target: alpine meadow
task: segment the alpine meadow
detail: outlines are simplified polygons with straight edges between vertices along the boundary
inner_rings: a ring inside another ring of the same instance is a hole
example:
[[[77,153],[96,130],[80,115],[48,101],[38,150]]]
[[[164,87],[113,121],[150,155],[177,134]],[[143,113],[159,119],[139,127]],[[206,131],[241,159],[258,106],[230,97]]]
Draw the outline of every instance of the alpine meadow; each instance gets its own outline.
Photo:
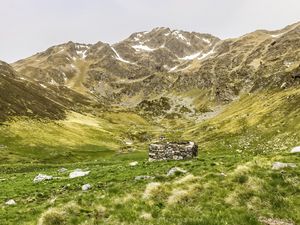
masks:
[[[277,30],[258,30],[233,38],[219,38],[212,34],[165,27],[158,27],[144,31],[138,31],[115,43],[98,42],[91,44],[70,41],[55,45],[33,55],[13,62],[0,61],[0,225],[119,225],[300,225],[300,21]],[[92,30],[97,20],[86,25]],[[60,10],[75,10],[70,6]],[[9,41],[1,37],[1,42]]]

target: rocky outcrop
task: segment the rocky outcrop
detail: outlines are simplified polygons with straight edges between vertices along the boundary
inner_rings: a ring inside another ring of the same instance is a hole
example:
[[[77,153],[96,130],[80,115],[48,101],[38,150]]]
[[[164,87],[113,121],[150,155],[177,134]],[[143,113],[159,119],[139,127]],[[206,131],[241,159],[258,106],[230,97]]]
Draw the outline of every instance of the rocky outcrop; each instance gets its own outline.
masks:
[[[169,160],[177,160],[190,159],[196,157],[198,153],[198,147],[196,143],[192,142],[169,142],[165,143],[160,143],[150,144],[149,149],[149,159],[150,161]]]

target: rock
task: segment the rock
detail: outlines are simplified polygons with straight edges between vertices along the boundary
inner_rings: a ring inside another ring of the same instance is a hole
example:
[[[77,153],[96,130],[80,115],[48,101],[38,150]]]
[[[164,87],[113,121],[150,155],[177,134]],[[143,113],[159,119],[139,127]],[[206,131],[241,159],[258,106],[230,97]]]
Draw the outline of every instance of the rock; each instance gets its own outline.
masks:
[[[0,144],[0,149],[4,149],[8,147],[6,145]]]
[[[154,177],[152,176],[143,175],[139,176],[137,176],[136,175],[135,180],[143,180],[154,179]]]
[[[84,191],[89,191],[87,190],[91,189],[92,186],[89,184],[84,184],[82,187],[83,192]]]
[[[135,161],[128,164],[131,166],[137,166],[139,164],[137,163],[139,162]]]
[[[258,221],[259,220],[262,223],[266,225],[295,225],[295,223],[291,221],[279,219],[277,218],[271,218],[259,217]]]
[[[272,166],[273,171],[274,170],[277,170],[289,167],[292,168],[298,167],[295,165],[297,164],[291,163],[286,163],[278,162],[274,162]]]
[[[176,174],[177,173],[186,173],[187,171],[182,169],[178,167],[174,167],[172,168],[168,171],[167,176],[172,176]]]
[[[190,159],[196,157],[198,153],[198,146],[193,142],[168,142],[166,143],[160,143],[150,144],[149,149],[149,161],[172,160],[177,160]]]
[[[140,218],[147,220],[149,220],[153,219],[152,214],[151,213],[143,212],[142,213],[140,216]]]
[[[46,180],[52,180],[53,178],[54,177],[42,174],[38,174],[34,179],[33,181],[34,183],[38,183]]]
[[[16,202],[12,199],[9,200],[4,203],[7,205],[16,205]]]
[[[60,173],[63,173],[67,171],[69,171],[65,168],[61,168],[57,171]]]
[[[298,147],[294,147],[291,151],[291,153],[300,153],[300,146],[296,146]]]
[[[69,178],[73,179],[71,178],[82,177],[87,175],[91,172],[89,171],[82,171],[81,169],[77,169],[75,170],[69,174]]]

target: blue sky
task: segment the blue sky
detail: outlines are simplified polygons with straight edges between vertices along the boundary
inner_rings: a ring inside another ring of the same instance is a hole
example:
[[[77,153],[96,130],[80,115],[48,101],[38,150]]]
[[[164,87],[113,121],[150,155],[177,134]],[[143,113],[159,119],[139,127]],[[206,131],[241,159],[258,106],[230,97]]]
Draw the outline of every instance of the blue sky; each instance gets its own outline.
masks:
[[[63,43],[70,40],[83,43],[95,43],[99,41],[114,43],[120,41],[134,32],[149,30],[155,27],[161,26],[190,31],[210,33],[223,39],[231,37],[236,37],[258,29],[279,29],[289,24],[300,21],[300,0],[295,0],[0,0],[1,5],[0,10],[1,27],[0,36],[0,60],[11,62],[27,57],[37,52],[42,51],[53,45]]]

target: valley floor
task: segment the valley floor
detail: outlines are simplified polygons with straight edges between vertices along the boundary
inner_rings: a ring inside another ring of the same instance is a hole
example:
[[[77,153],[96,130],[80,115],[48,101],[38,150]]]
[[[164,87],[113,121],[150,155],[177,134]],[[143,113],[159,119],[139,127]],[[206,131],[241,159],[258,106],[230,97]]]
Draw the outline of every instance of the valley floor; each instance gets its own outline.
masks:
[[[191,225],[195,224],[212,225],[295,225],[300,224],[300,174],[299,153],[289,153],[292,148],[300,145],[300,91],[296,88],[279,91],[269,91],[241,96],[241,98],[225,107],[221,113],[198,124],[194,119],[183,118],[155,120],[134,112],[122,111],[111,112],[107,111],[87,114],[69,113],[65,120],[55,121],[46,121],[24,118],[15,118],[0,125],[0,225],[21,224],[57,225],[82,224],[154,224],[165,225],[182,224]],[[160,135],[164,135],[169,140],[193,140],[199,144],[199,157],[190,161],[147,162],[147,145],[159,139]],[[68,174],[77,168],[91,172],[88,176],[70,179]],[[54,179],[36,183],[32,180],[39,174],[52,175]],[[175,166],[184,169],[188,173],[166,176],[167,172]],[[274,162],[294,163],[295,167],[272,169]],[[84,184],[90,184],[91,188],[86,191],[81,190]],[[135,176],[151,176],[147,179],[135,180]],[[11,199],[15,201],[16,205],[4,204]],[[58,172],[62,167],[67,168],[66,172]],[[134,161],[139,163],[135,166],[129,166]]]
[[[298,154],[284,153],[256,155],[252,153],[238,154],[234,152],[224,150],[223,152],[217,151],[200,151],[198,158],[190,161],[148,162],[145,153],[135,153],[116,155],[106,159],[83,163],[54,165],[24,164],[2,165],[0,169],[1,173],[0,180],[1,189],[0,196],[0,224],[136,224],[186,224],[221,225],[274,224],[287,225],[300,223],[300,188],[299,183],[300,167],[272,170],[272,164],[277,161],[294,163],[300,160]],[[89,175],[72,179],[68,177],[69,173],[77,168],[91,171]],[[54,176],[54,179],[34,184],[33,179],[40,173]],[[166,176],[167,172],[176,165],[188,172],[172,176]],[[136,180],[135,176],[145,175],[153,177],[145,180]],[[9,206],[3,203],[10,199],[15,199],[16,205]],[[87,191],[81,189],[83,184],[90,184],[92,188]],[[132,161],[138,161],[137,166],[129,166]],[[65,172],[57,172],[63,167],[69,170]]]

